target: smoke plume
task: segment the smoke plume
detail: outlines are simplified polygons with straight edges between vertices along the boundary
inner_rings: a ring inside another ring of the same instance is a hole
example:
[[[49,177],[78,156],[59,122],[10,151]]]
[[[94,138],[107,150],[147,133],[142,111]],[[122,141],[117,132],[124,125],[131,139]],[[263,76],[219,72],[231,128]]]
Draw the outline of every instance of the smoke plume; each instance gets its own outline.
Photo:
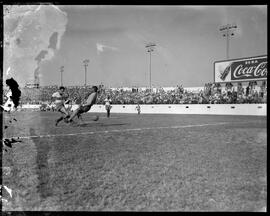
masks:
[[[42,62],[51,60],[55,55],[56,51],[60,48],[61,39],[66,29],[67,19],[67,14],[54,5],[14,5],[10,6],[5,6],[4,11],[4,66],[4,70],[9,71],[4,76],[4,80],[10,76],[16,78],[21,87],[28,83],[39,83],[39,79],[41,76],[40,69]]]

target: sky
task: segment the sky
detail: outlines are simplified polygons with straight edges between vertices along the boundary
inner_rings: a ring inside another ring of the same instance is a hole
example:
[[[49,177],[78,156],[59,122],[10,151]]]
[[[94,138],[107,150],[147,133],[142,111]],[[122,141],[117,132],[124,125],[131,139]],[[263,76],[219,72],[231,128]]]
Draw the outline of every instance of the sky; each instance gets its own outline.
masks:
[[[65,86],[84,85],[85,79],[85,68],[82,60],[89,59],[87,70],[87,84],[92,85],[103,84],[110,87],[131,86],[145,87],[149,86],[150,72],[150,54],[145,47],[150,42],[157,44],[151,54],[151,82],[153,86],[169,87],[179,85],[186,87],[199,87],[209,82],[213,82],[214,61],[226,60],[226,37],[223,37],[219,27],[228,24],[236,24],[234,35],[229,41],[229,59],[249,57],[254,56],[267,55],[267,5],[237,6],[185,6],[181,5],[177,6],[152,6],[86,5],[53,5],[29,6],[9,7],[9,11],[4,18],[4,75],[16,77],[20,85],[25,85],[26,82],[33,82],[34,78],[38,79],[41,85],[60,85],[61,79],[60,67],[64,66],[62,79]]]

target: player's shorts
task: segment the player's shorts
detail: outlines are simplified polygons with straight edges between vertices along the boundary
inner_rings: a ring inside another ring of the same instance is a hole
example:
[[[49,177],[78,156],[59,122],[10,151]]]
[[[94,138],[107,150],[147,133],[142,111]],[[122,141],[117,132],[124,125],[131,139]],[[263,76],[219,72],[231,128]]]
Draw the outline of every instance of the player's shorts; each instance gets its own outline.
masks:
[[[58,104],[56,104],[55,109],[56,111],[60,111],[62,109],[60,108],[65,108],[64,105],[65,104],[60,103]]]
[[[88,112],[91,108],[91,105],[83,105],[79,107],[78,114],[84,113]]]
[[[105,109],[108,110],[110,110],[112,106],[110,105],[105,105]]]

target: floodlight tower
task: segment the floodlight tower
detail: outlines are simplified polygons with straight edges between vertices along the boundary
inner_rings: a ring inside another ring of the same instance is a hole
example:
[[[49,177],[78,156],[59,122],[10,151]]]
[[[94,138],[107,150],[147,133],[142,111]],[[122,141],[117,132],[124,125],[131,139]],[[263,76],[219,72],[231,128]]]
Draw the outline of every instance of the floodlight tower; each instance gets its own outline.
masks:
[[[226,45],[227,43],[226,52],[226,58],[229,59],[229,41],[230,37],[234,36],[234,31],[237,27],[237,25],[235,24],[226,24],[228,25],[221,26],[219,30],[222,32],[222,36],[225,37],[226,37],[226,42],[227,40]]]
[[[61,86],[63,86],[63,78],[64,66],[62,66],[60,67],[61,81]]]
[[[154,50],[154,47],[157,45],[154,43],[149,43],[145,46],[147,50],[147,52],[149,52],[150,59],[149,66],[149,81],[150,91],[152,90],[151,75],[151,54]]]
[[[91,61],[89,59],[85,59],[84,61],[83,59],[83,63],[85,68],[85,83],[84,84],[86,88],[87,78],[87,69],[88,63]]]

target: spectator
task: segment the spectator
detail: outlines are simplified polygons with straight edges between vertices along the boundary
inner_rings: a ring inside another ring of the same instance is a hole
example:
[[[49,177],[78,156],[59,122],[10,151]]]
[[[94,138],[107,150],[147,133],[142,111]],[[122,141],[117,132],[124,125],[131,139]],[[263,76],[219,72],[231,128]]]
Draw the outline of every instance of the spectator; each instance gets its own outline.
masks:
[[[247,98],[250,93],[250,83],[246,88],[246,97],[247,95]]]

